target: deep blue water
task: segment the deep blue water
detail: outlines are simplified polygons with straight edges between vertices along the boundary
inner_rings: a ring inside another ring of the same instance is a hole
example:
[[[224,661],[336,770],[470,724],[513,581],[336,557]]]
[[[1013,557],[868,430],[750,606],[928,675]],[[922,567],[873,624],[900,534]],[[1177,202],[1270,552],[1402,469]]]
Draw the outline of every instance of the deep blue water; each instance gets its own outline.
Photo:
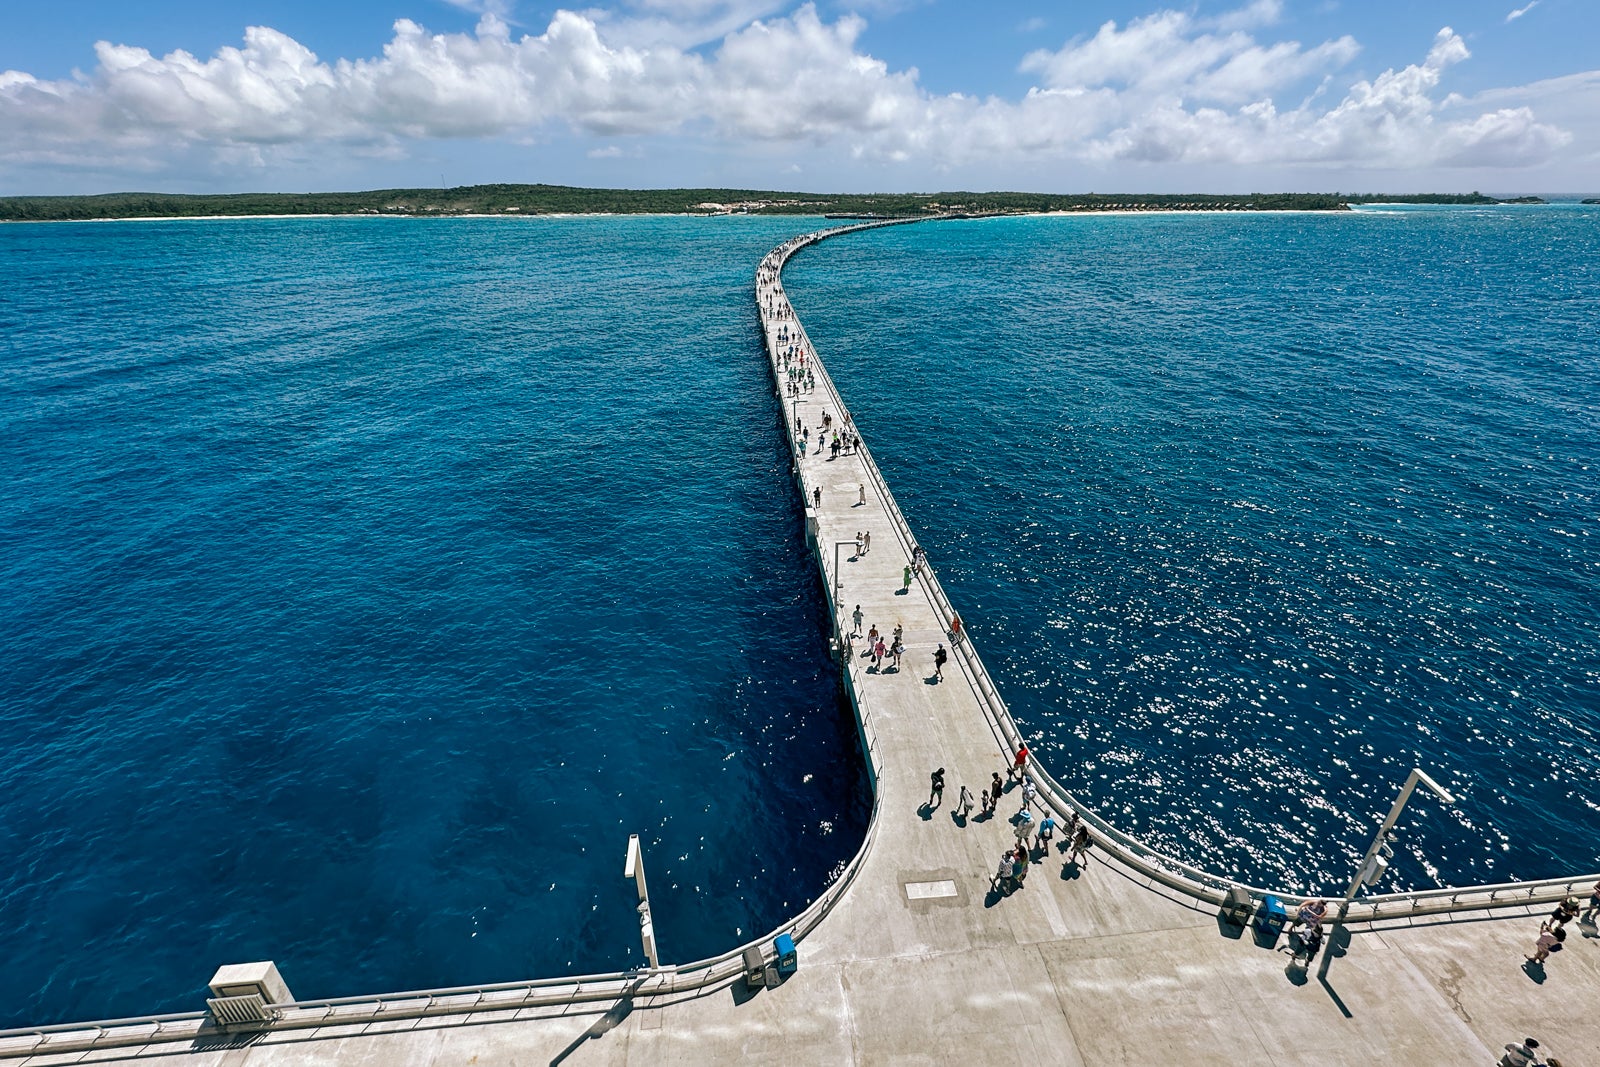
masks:
[[[684,961],[723,951],[797,913],[861,843],[868,801],[854,733],[825,652],[820,591],[807,561],[748,286],[760,256],[817,220],[678,219],[403,220],[308,219],[0,226],[0,837],[0,1026],[198,1008],[215,965],[271,957],[301,998],[622,969],[642,961],[624,855],[628,832],[643,836],[663,960]]]
[[[1114,822],[1191,861],[1259,883],[1340,893],[1410,767],[1422,766],[1459,796],[1450,809],[1420,792],[1403,818],[1398,859],[1383,889],[1557,876],[1600,870],[1600,271],[1600,208],[1566,205],[1530,208],[1408,209],[1322,215],[1182,215],[989,220],[891,228],[843,238],[803,252],[785,272],[790,295],[1012,709],[1054,773]]]
[[[8,861],[0,877],[0,1024],[197,1008],[214,965],[272,957],[301,997],[617,969],[641,961],[622,853],[630,830],[643,833],[664,958],[696,959],[773,926],[815,896],[859,844],[868,804],[856,744],[825,655],[820,590],[806,560],[748,289],[759,256],[818,219],[303,220],[0,226],[0,844]],[[1390,886],[1498,880],[1600,868],[1596,826],[1600,436],[1600,213],[1562,207],[1312,216],[1175,216],[994,220],[878,230],[807,249],[785,275],[792,294],[1012,707],[1058,775],[1117,822],[1199,863],[1257,881],[1339,889],[1401,777],[1419,763],[1460,793],[1458,806],[1417,799]]]

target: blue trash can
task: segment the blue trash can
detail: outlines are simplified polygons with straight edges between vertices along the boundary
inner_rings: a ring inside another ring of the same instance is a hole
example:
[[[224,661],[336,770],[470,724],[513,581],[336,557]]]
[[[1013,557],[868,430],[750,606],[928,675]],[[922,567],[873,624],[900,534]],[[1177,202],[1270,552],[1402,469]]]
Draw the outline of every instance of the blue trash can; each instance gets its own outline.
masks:
[[[776,957],[776,966],[778,973],[782,976],[792,975],[797,970],[797,953],[793,939],[788,933],[778,935],[775,939],[774,946]]]
[[[1255,918],[1255,926],[1261,932],[1275,939],[1280,936],[1288,919],[1288,914],[1281,900],[1274,895],[1268,894],[1264,898]]]

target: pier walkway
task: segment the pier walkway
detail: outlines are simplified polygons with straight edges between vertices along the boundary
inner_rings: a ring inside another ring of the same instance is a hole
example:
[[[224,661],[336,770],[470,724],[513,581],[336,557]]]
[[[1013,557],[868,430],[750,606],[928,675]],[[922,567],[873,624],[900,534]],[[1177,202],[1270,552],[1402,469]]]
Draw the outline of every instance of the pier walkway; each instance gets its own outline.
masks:
[[[1360,922],[1324,980],[1291,963],[1282,939],[1271,945],[1220,920],[1217,905],[1161,884],[1094,848],[1082,865],[1066,862],[1063,835],[1014,893],[990,891],[1001,853],[1016,842],[1010,820],[1021,804],[1014,784],[992,818],[955,817],[960,788],[976,794],[1013,763],[1006,731],[981,693],[986,683],[970,642],[953,651],[942,680],[934,680],[933,650],[951,644],[947,611],[934,581],[902,581],[911,557],[906,528],[867,454],[833,453],[815,438],[825,410],[841,430],[847,408],[807,349],[816,389],[789,396],[782,349],[807,343],[789,311],[779,275],[787,245],[764,262],[756,288],[769,355],[774,360],[787,435],[809,427],[811,446],[795,456],[796,477],[823,580],[846,631],[859,603],[865,628],[905,629],[901,669],[874,671],[858,645],[845,675],[876,781],[876,810],[866,846],[839,900],[799,944],[799,971],[777,988],[747,992],[741,980],[675,993],[645,976],[624,996],[596,1002],[324,1026],[186,1046],[153,1045],[29,1061],[174,1063],[251,1067],[309,1064],[432,1065],[481,1064],[851,1064],[1230,1065],[1492,1065],[1507,1042],[1533,1035],[1567,1067],[1600,1063],[1600,944],[1594,928],[1569,924],[1568,947],[1537,971],[1523,966],[1549,905]],[[930,772],[944,767],[943,803],[928,808]],[[856,532],[871,533],[871,551],[854,552]]]

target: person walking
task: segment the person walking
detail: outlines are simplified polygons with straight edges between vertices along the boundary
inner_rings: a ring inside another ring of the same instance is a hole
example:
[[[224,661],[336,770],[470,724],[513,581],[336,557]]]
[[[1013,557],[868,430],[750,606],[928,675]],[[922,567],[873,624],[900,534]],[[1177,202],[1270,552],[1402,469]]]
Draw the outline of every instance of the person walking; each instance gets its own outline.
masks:
[[[1015,756],[1014,763],[1007,777],[1022,777],[1025,773],[1029,751],[1025,743],[1020,743]]]
[[[1020,847],[1030,847],[1034,826],[1034,820],[1031,812],[1024,810],[1018,814],[1014,827],[1014,834]]]
[[[934,676],[935,680],[942,680],[942,670],[948,658],[945,648],[941,643],[937,648],[934,654],[935,675]]]
[[[862,531],[856,531],[854,539],[854,556],[858,558],[863,554],[862,539]]]
[[[992,773],[992,787],[993,807],[997,808],[999,799],[1003,796],[1004,787],[999,772]]]
[[[1600,911],[1600,882],[1597,882],[1591,894],[1588,906],[1580,917],[1580,923],[1592,923]]]
[[[1504,1046],[1506,1051],[1498,1062],[1497,1067],[1533,1067],[1537,1062],[1537,1049],[1541,1046],[1535,1038],[1529,1037],[1517,1044],[1508,1044]]]
[[[875,624],[868,630],[867,639],[869,651],[878,641],[880,636],[879,632]]]
[[[865,497],[865,490],[864,483],[858,483],[858,506],[865,506],[866,502]]]
[[[820,486],[815,488],[813,496],[814,500],[814,504],[816,508],[820,508],[822,496],[822,491]]]
[[[881,670],[883,661],[888,654],[888,649],[884,641],[880,638],[873,647],[874,669]]]
[[[970,813],[974,805],[974,799],[967,786],[963,784],[960,789],[958,801],[958,807],[957,812],[962,818],[966,818]]]
[[[1054,817],[1046,813],[1039,826],[1037,840],[1038,848],[1047,856],[1056,828]]]
[[[870,552],[870,545],[871,541],[870,530],[863,532],[863,544],[862,551],[863,553]]]
[[[910,566],[906,565],[903,569],[903,582],[902,591],[903,593],[908,591],[912,581],[912,571]]]
[[[890,646],[889,653],[892,659],[894,668],[898,673],[900,666],[902,657],[904,650],[904,646],[897,637]]]
[[[852,633],[860,633],[864,616],[860,605],[857,604],[852,614],[853,626]]]
[[[1019,888],[1021,888],[1029,870],[1030,862],[1027,851],[1020,843],[1012,855],[1012,876]]]
[[[1561,951],[1566,935],[1565,929],[1547,920],[1541,924],[1541,932],[1535,946],[1536,951],[1534,956],[1524,957],[1533,962],[1542,964],[1552,952]]]
[[[1008,849],[1002,855],[994,878],[991,883],[991,891],[1003,891],[1012,878],[1014,855],[1012,851]]]
[[[1037,796],[1037,789],[1030,777],[1024,776],[1021,791],[1022,801],[1021,809],[1026,810],[1036,806]]]
[[[1070,860],[1074,863],[1081,863],[1091,846],[1091,841],[1087,825],[1081,825],[1073,839],[1070,852]]]
[[[945,768],[941,767],[931,773],[930,778],[931,789],[928,804],[928,808],[937,808],[942,802],[942,795],[945,785]]]

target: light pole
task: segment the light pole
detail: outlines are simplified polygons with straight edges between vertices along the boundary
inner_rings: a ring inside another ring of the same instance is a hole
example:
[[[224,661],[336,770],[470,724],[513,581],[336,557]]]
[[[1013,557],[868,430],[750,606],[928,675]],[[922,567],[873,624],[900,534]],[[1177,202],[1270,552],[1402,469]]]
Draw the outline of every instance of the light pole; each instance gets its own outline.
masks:
[[[637,909],[640,920],[640,933],[645,954],[653,971],[660,968],[641,850],[637,834],[632,834],[629,838],[624,876],[635,880],[639,898]]]
[[[1418,784],[1422,784],[1447,805],[1456,802],[1452,794],[1437,783],[1425,772],[1418,768],[1413,768],[1404,783],[1397,798],[1373,839],[1340,905],[1339,916],[1342,923],[1347,914],[1350,904],[1363,885],[1371,886],[1377,882],[1387,870],[1389,856],[1393,854],[1388,840],[1400,815]],[[1330,947],[1319,970],[1319,977],[1325,977],[1331,964],[1332,954]]]
[[[842,589],[842,577],[840,557],[840,550],[841,546],[850,545],[854,550],[858,543],[855,539],[834,542],[835,555],[834,584],[834,601],[836,609],[835,613],[836,617],[840,606],[838,596]]]

